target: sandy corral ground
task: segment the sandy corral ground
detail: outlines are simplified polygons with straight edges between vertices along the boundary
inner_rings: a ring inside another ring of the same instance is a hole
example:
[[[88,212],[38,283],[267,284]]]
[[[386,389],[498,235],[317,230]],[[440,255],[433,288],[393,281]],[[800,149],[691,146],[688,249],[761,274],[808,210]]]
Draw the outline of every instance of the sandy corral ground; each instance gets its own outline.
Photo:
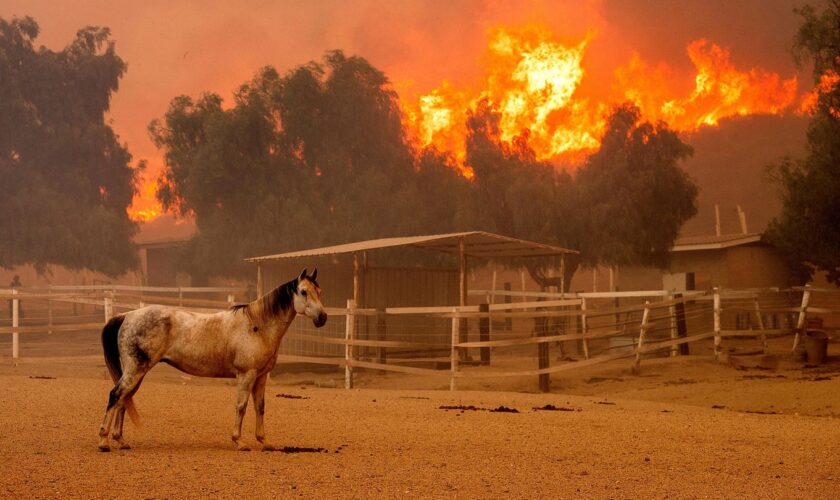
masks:
[[[94,343],[65,350],[49,340],[31,341],[16,364],[8,356],[8,342],[0,341],[0,498],[83,497],[168,498],[195,497],[483,497],[689,498],[694,497],[839,498],[840,490],[840,358],[834,343],[829,364],[813,366],[792,362],[783,352],[790,339],[780,339],[777,355],[733,357],[729,363],[714,363],[707,355],[644,360],[641,375],[630,375],[627,360],[553,377],[553,394],[510,392],[535,390],[534,380],[484,380],[467,384],[464,391],[428,390],[448,387],[446,376],[438,379],[359,372],[356,390],[341,390],[342,371],[276,372],[268,389],[266,424],[270,442],[288,449],[278,452],[235,452],[229,436],[233,420],[234,389],[224,380],[188,378],[166,365],[151,371],[136,398],[145,425],[141,429],[125,424],[132,450],[98,453],[96,435],[111,384]],[[253,414],[250,407],[243,433],[253,445]],[[488,411],[502,406],[519,412]],[[555,410],[535,410],[550,404]]]

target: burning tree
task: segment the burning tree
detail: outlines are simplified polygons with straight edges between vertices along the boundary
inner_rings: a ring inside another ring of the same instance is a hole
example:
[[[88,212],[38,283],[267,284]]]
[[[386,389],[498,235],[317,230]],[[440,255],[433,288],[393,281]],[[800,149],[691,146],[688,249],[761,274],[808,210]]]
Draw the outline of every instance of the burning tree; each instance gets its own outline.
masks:
[[[667,263],[668,253],[683,223],[696,213],[697,188],[677,163],[693,153],[664,122],[653,124],[641,120],[639,109],[630,103],[616,107],[608,117],[600,146],[573,175],[536,159],[534,152],[527,144],[527,132],[510,143],[500,140],[498,132],[498,115],[483,103],[468,120],[467,162],[475,172],[474,195],[480,198],[478,205],[485,206],[484,220],[478,219],[485,227],[519,237],[552,243],[581,250],[580,256],[567,260],[565,281],[567,285],[580,264],[639,264],[663,266]],[[529,265],[529,273],[543,287],[560,285],[561,279],[546,277],[543,263]]]
[[[127,67],[116,53],[108,28],[89,27],[79,30],[74,41],[60,52],[33,48],[40,29],[31,17],[7,21],[0,18],[0,176],[3,180],[3,193],[0,197],[0,266],[10,267],[31,262],[42,273],[48,264],[57,264],[76,269],[86,268],[117,276],[135,266],[137,258],[131,239],[137,229],[125,211],[132,201],[136,171],[130,166],[131,156],[105,120],[111,97]]]
[[[780,216],[774,220],[768,232],[771,240],[785,253],[792,262],[800,266],[803,280],[818,270],[826,272],[829,281],[840,284],[840,185],[840,1],[832,0],[822,12],[808,6],[796,11],[804,19],[796,37],[794,47],[798,62],[813,61],[813,73],[816,87],[809,101],[812,116],[807,135],[807,154],[803,160],[783,159],[774,167],[782,188],[783,210]]]

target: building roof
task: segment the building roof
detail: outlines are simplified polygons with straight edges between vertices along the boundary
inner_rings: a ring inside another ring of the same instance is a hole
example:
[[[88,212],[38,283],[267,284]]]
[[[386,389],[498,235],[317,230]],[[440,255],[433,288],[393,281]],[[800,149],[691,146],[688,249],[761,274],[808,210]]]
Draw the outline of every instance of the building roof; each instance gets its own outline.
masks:
[[[460,242],[464,243],[465,255],[484,258],[525,257],[541,257],[577,253],[576,251],[556,246],[533,242],[480,231],[406,237],[384,238],[271,255],[247,258],[246,261],[253,262],[353,253],[402,246],[406,246],[458,254]]]
[[[673,252],[707,250],[721,249],[760,242],[761,240],[761,233],[749,233],[746,234],[710,235],[681,237],[676,240],[672,249]]]

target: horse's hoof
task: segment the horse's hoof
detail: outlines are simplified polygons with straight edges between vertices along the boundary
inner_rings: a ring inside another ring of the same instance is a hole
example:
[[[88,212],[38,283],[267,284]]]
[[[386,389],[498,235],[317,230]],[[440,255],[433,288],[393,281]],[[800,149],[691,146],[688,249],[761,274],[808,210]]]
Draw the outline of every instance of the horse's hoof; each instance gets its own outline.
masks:
[[[276,451],[279,449],[273,445],[267,443],[263,443],[261,449],[264,452],[271,452]]]
[[[109,445],[105,444],[104,445],[100,444],[97,449],[101,452],[107,452],[111,451]]]
[[[251,450],[249,446],[243,443],[237,443],[237,451],[246,451],[244,452],[251,451]]]
[[[130,450],[131,448],[131,447],[128,443],[124,442],[120,442],[119,445],[119,449],[122,450]]]

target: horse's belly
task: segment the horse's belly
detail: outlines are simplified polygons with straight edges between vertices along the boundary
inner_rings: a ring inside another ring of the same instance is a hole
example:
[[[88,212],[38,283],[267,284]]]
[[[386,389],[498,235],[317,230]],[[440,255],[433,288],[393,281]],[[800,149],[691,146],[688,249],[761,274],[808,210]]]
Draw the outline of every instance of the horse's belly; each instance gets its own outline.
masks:
[[[194,376],[207,377],[233,378],[235,375],[231,369],[222,363],[217,363],[207,360],[186,360],[163,358],[161,361],[170,365],[181,371]]]

